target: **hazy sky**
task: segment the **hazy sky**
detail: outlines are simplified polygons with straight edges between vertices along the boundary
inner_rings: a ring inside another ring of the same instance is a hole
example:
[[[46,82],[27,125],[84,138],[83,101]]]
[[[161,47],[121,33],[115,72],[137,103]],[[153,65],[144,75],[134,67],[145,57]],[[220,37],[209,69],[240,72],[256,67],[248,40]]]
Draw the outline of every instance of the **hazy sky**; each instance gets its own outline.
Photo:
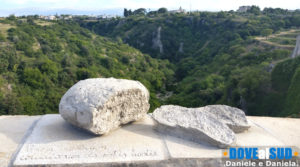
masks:
[[[99,9],[122,8],[129,8],[134,9],[142,7],[147,8],[156,9],[162,7],[166,7],[169,9],[176,9],[180,6],[188,10],[191,8],[193,10],[206,10],[210,11],[231,10],[236,10],[239,6],[246,5],[259,5],[262,9],[265,7],[278,7],[288,9],[300,9],[300,0],[0,0],[0,10],[8,12],[16,9],[33,8],[49,9],[64,8],[70,9],[91,10]]]

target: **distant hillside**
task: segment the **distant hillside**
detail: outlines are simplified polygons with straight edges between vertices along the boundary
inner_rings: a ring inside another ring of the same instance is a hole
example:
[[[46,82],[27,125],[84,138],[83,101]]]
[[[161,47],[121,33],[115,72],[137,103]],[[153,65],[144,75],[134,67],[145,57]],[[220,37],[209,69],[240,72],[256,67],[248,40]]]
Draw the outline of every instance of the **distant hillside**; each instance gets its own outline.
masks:
[[[125,44],[120,41],[116,42],[104,37],[99,36],[86,29],[82,28],[75,23],[62,21],[48,22],[36,19],[32,17],[22,18],[16,18],[12,16],[6,19],[0,21],[0,114],[7,114],[11,115],[18,114],[38,114],[57,113],[60,99],[67,89],[80,80],[93,77],[112,77],[133,79],[141,81],[151,92],[151,110],[160,104],[155,94],[164,90],[168,81],[172,81],[173,73],[171,64],[166,60],[156,60]]]
[[[133,12],[133,15],[123,18],[95,21],[79,20],[80,25],[98,34],[120,40],[141,51],[148,54],[154,58],[167,59],[175,65],[175,76],[176,80],[167,90],[165,96],[160,94],[157,97],[164,97],[165,102],[191,107],[196,107],[205,105],[218,103],[227,104],[239,107],[245,110],[250,115],[257,115],[288,116],[298,114],[297,112],[287,112],[282,108],[276,108],[277,104],[285,103],[287,96],[281,97],[279,92],[278,96],[273,96],[275,90],[272,86],[272,77],[271,72],[276,64],[289,59],[296,41],[295,37],[300,31],[300,11],[291,12],[281,9],[275,9],[267,8],[261,11],[257,7],[253,6],[248,12],[241,13],[233,12],[220,12],[216,13],[210,12],[176,13],[169,13],[165,10],[160,10],[156,12],[145,13]],[[279,99],[275,105],[272,100],[275,98]],[[280,33],[291,31],[293,33]]]
[[[130,12],[124,18],[98,19],[77,16],[70,20],[45,21],[32,16],[17,18],[13,16],[0,20],[0,114],[41,114],[57,112],[59,100],[66,90],[79,80],[92,77],[108,77],[127,78],[141,81],[151,91],[151,110],[163,104],[176,104],[188,107],[198,107],[210,104],[227,104],[241,108],[249,115],[288,116],[299,117],[300,104],[297,99],[300,93],[299,84],[299,58],[290,58],[296,41],[296,37],[300,31],[300,12],[268,8],[261,11],[254,6],[247,12],[242,13],[232,12],[217,12],[169,13],[165,8],[147,13],[143,8]]]
[[[2,8],[0,12],[0,16],[8,16],[13,13],[14,14],[17,16],[32,15],[64,15],[62,14],[69,15],[108,15],[119,16],[122,14],[123,10],[122,8],[101,9],[100,10],[90,9],[82,9],[62,8],[48,8],[50,7],[42,8],[31,7],[33,8],[27,8],[8,9],[4,9]]]

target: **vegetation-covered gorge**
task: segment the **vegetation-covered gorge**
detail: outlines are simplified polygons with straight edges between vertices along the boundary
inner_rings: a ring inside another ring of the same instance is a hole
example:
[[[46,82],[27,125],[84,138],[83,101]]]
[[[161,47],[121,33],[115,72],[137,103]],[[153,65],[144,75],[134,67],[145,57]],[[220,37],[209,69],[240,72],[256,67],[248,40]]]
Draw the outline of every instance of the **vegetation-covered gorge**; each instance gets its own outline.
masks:
[[[300,102],[299,73],[300,63],[299,58],[291,58],[290,56],[296,43],[296,37],[300,32],[300,12],[268,8],[261,10],[254,6],[247,12],[209,12],[173,13],[164,8],[155,11],[147,12],[143,9],[123,11],[126,17],[92,20],[88,17],[78,16],[68,20],[60,19],[56,21],[39,20],[36,16],[0,18],[0,114],[34,114],[57,113],[60,97],[76,82],[83,79],[95,77],[111,77],[132,79],[141,81],[151,92],[151,110],[163,104],[175,104],[187,107],[198,107],[211,104],[225,104],[241,108],[249,115],[284,116],[299,117]]]
[[[172,81],[173,74],[172,65],[166,60],[157,60],[119,41],[114,41],[108,38],[99,36],[80,26],[73,22],[57,21],[51,22],[45,21],[41,21],[33,17],[21,18],[10,17],[0,21],[0,27],[9,27],[1,32],[0,51],[0,114],[27,114],[32,115],[36,114],[57,113],[60,99],[65,92],[74,84],[78,81],[83,79],[95,77],[112,77],[139,80],[151,91],[151,110],[160,104],[155,95],[158,92],[163,92],[169,81]]]
[[[295,41],[292,36],[287,37],[279,35],[271,39],[271,34],[277,34],[281,33],[294,36],[297,31],[299,34],[300,20],[300,15],[299,11],[289,11],[281,9],[277,9],[267,8],[262,11],[257,7],[253,6],[248,12],[242,13],[232,11],[226,12],[203,12],[181,13],[171,13],[165,10],[154,12],[127,12],[127,17],[107,20],[107,19],[94,22],[83,20],[79,21],[80,25],[98,34],[123,41],[147,54],[159,59],[168,60],[175,65],[175,76],[176,80],[167,89],[168,98],[163,102],[190,107],[197,107],[216,103],[232,105],[244,109],[248,115],[293,116],[299,116],[299,112],[296,108],[300,106],[297,102],[293,102],[294,109],[287,109],[288,100],[300,93],[299,91],[292,95],[282,90],[277,90],[273,82],[276,75],[273,69],[281,62],[288,61],[296,61],[292,59],[289,60]],[[286,83],[287,89],[290,85]],[[288,82],[287,79],[281,82]],[[293,35],[288,33],[293,31]],[[293,76],[291,75],[289,81]]]

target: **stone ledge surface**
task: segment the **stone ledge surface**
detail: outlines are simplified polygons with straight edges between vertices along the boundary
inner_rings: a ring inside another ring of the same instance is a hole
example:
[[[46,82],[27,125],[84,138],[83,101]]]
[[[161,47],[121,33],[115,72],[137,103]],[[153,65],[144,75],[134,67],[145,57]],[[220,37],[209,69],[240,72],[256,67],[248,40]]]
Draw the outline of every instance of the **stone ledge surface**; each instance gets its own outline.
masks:
[[[160,134],[153,130],[154,122],[149,116],[140,121],[127,125],[104,136],[95,136],[74,127],[67,123],[58,115],[52,115],[37,116],[33,117],[25,116],[20,117],[0,116],[0,135],[0,149],[7,147],[7,143],[14,139],[14,145],[9,149],[5,149],[0,152],[11,156],[6,157],[0,156],[1,167],[8,166],[10,158],[13,166],[98,166],[169,166],[181,166],[184,164],[191,164],[188,166],[219,166],[222,155],[222,150],[215,147],[190,142],[182,139]],[[300,119],[277,118],[261,117],[247,117],[251,125],[250,129],[243,133],[237,134],[237,146],[295,146],[300,147],[299,141],[300,141],[299,133]],[[11,134],[19,134],[8,138],[3,138]],[[26,141],[21,139],[27,133]],[[11,157],[14,151],[16,156]],[[35,128],[30,128],[32,123]],[[35,125],[34,122],[39,119]]]
[[[18,149],[19,144],[22,143],[23,138],[28,130],[32,125],[32,124],[40,118],[40,116],[0,116],[0,167],[5,167],[9,165],[10,161],[10,160],[13,156],[14,152]]]
[[[292,146],[296,146],[300,149],[300,119],[288,118],[265,117],[264,117],[248,117],[248,120],[252,121],[255,125],[261,128],[266,131],[273,136],[281,141],[286,145]]]
[[[151,128],[152,120],[148,117],[141,122],[137,122],[133,124],[117,130],[107,135],[97,136],[85,132],[72,126],[65,121],[58,115],[46,115],[41,118],[24,144],[17,156],[14,162],[14,166],[25,165],[54,164],[62,164],[66,163],[71,164],[97,163],[120,162],[134,161],[161,160],[166,159],[168,155],[164,146],[163,140],[155,133],[153,133]]]

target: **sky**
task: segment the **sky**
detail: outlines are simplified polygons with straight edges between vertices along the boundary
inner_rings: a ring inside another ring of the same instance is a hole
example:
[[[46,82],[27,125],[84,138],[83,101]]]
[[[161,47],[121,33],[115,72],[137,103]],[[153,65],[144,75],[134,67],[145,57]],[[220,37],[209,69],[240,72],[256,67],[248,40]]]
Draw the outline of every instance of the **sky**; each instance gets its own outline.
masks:
[[[51,11],[53,12],[66,10],[66,12],[70,12],[70,10],[87,11],[92,11],[101,10],[109,12],[109,9],[119,9],[120,12],[122,8],[134,9],[140,8],[153,9],[157,9],[161,7],[165,7],[169,9],[176,9],[181,6],[187,10],[214,11],[221,11],[236,10],[239,6],[248,5],[256,5],[263,9],[265,7],[281,8],[294,10],[295,9],[300,9],[300,0],[0,0],[0,15],[5,15],[14,14],[18,15],[25,11],[29,14],[40,14],[33,12]],[[117,10],[112,10],[112,12],[117,12]]]

